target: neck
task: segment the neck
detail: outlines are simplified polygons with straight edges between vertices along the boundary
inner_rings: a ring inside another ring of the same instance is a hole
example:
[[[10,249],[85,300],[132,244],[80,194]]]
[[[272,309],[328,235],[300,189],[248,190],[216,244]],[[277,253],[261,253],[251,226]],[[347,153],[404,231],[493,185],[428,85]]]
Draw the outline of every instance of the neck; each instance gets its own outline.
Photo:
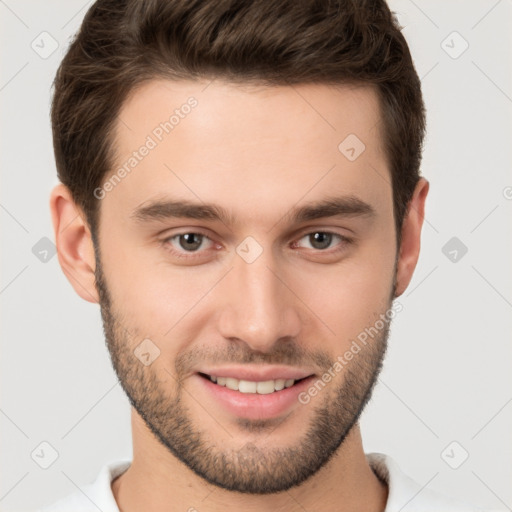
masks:
[[[384,512],[387,499],[388,488],[375,476],[366,459],[363,449],[359,425],[355,425],[331,460],[313,476],[301,484],[286,491],[268,495],[255,495],[232,492],[213,486],[198,476],[177,459],[154,437],[138,414],[132,408],[133,461],[129,469],[112,483],[112,491],[121,512],[134,512],[141,509],[147,512],[162,512],[172,510],[208,511],[212,512],[242,509],[252,512],[275,510],[291,512],[317,509],[320,502],[324,512],[340,512],[357,510],[361,512]]]

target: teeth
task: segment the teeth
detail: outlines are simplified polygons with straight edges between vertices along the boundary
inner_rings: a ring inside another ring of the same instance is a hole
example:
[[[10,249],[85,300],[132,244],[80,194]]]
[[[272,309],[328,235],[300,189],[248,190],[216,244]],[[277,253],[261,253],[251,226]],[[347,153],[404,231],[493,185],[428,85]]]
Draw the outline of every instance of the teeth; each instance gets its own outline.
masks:
[[[225,377],[209,376],[210,380],[221,386],[224,386],[232,390],[236,390],[243,393],[249,393],[268,394],[290,387],[295,383],[295,379],[280,379],[256,382],[253,381],[241,380],[229,377]]]
[[[275,381],[275,390],[277,391],[282,390],[285,386],[286,379],[278,379],[276,380]]]
[[[226,378],[225,380],[226,382],[225,383],[226,387],[232,390],[238,390],[239,388],[239,382],[237,379],[231,378]]]
[[[240,380],[238,384],[238,390],[243,393],[256,393],[257,391],[257,387],[258,383],[250,381]]]
[[[262,394],[269,394],[274,392],[275,390],[275,384],[274,380],[269,380],[271,381],[266,381],[258,382],[257,385],[256,389],[257,393]]]

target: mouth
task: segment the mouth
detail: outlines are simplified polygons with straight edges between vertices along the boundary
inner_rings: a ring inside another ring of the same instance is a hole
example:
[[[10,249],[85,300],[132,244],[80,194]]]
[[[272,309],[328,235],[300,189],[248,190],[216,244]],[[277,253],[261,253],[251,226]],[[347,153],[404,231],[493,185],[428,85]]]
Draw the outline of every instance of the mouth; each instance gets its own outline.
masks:
[[[257,394],[264,395],[276,393],[294,386],[297,385],[303,381],[312,377],[312,375],[298,379],[274,379],[262,381],[253,381],[223,376],[210,375],[205,373],[198,372],[199,376],[221,387],[224,387],[233,391],[237,391],[244,394]]]
[[[214,367],[197,369],[193,380],[196,396],[204,393],[208,401],[214,408],[215,413],[223,411],[233,418],[240,418],[261,420],[275,418],[297,412],[289,417],[291,418],[310,413],[309,409],[303,408],[298,398],[317,378],[311,369],[281,365],[266,366],[265,365],[230,365],[214,368]]]

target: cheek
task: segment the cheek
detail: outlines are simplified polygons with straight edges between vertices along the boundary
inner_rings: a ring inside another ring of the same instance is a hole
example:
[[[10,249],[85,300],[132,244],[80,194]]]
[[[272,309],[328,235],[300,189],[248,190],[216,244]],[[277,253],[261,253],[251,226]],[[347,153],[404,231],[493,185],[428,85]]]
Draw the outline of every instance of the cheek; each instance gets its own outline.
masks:
[[[211,286],[207,275],[200,276],[196,269],[172,267],[163,254],[155,258],[155,250],[134,243],[130,245],[128,240],[119,236],[113,236],[102,243],[102,264],[106,282],[114,304],[115,310],[121,314],[123,323],[135,331],[139,336],[160,339],[166,336],[172,336],[173,330],[178,329],[182,320],[188,312],[192,313],[194,307]]]
[[[318,329],[325,333],[326,341],[333,340],[332,346],[336,345],[338,352],[340,344],[346,345],[368,326],[373,325],[376,318],[388,309],[393,286],[395,249],[392,244],[383,245],[372,243],[352,257],[336,265],[320,267],[314,272],[303,272],[300,279],[296,278],[292,287],[307,305],[311,311],[310,315],[313,323],[309,337],[313,339],[318,336]],[[331,330],[336,334],[332,336]]]
[[[130,266],[126,264],[127,272],[118,273],[115,279],[118,299],[127,319],[132,323],[149,334],[162,337],[167,335],[172,336],[172,331],[179,328],[180,324],[188,315],[192,315],[202,298],[211,287],[208,274],[201,275],[181,269],[171,269],[167,266],[161,265],[150,266],[141,264],[141,260],[134,260]],[[129,266],[133,268],[128,271]]]

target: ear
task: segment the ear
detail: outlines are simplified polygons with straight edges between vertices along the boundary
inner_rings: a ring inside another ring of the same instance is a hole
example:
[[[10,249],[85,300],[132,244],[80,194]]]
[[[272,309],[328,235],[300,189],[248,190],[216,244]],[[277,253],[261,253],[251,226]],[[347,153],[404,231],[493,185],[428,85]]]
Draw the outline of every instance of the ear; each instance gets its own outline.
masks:
[[[395,293],[395,298],[403,294],[410,282],[419,257],[420,247],[421,231],[424,219],[425,203],[429,188],[429,182],[421,177],[416,186],[403,222],[401,234],[402,234],[400,250],[397,265],[397,271]]]
[[[95,283],[95,267],[96,263],[91,233],[82,211],[75,203],[68,188],[62,183],[53,188],[50,197],[50,206],[59,263],[64,273],[71,284],[80,297],[89,302],[98,303],[99,299]]]

